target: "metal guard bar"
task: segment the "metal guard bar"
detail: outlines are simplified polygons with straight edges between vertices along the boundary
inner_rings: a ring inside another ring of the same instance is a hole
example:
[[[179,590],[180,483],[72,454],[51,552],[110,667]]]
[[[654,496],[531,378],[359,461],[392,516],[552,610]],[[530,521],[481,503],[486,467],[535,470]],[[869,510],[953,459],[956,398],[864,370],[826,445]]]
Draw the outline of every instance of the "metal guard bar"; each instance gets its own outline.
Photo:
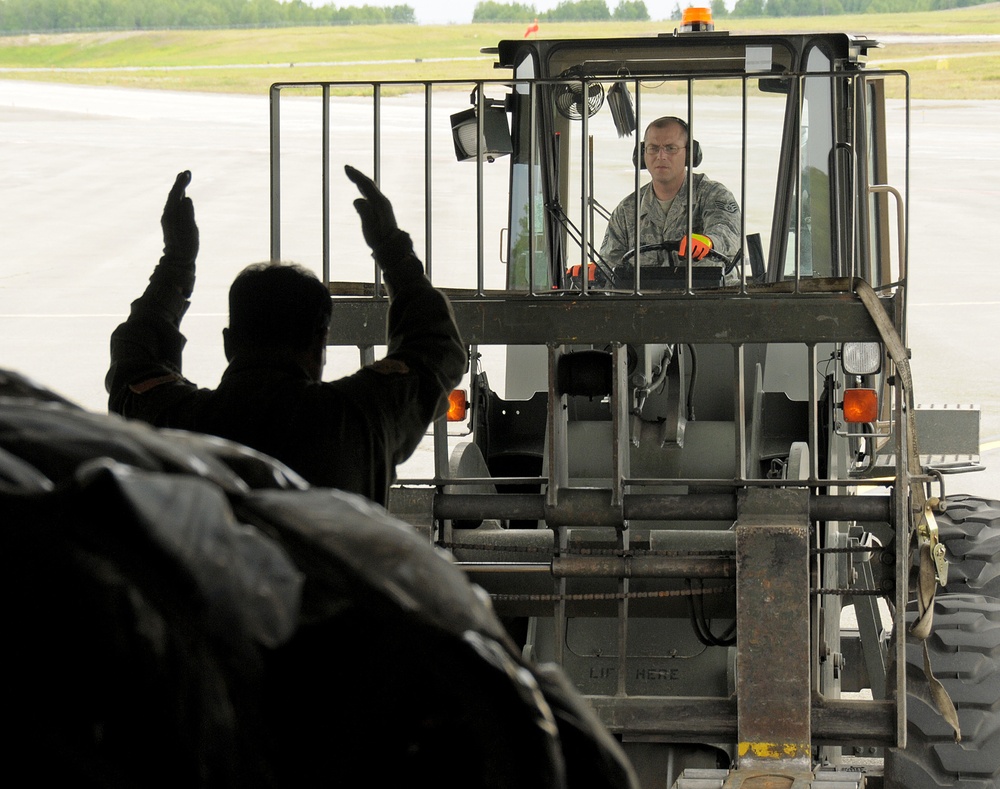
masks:
[[[582,298],[579,293],[538,296],[504,293],[469,298],[452,294],[452,305],[464,342],[479,345],[607,343],[611,340],[626,343],[692,342],[737,344],[779,342],[821,343],[848,340],[878,342],[884,339],[867,305],[853,295],[853,279],[835,278],[800,282],[800,294],[793,294],[794,283],[753,286],[746,297],[733,290],[701,291],[691,296],[660,293],[642,296],[597,294]],[[346,346],[384,345],[388,302],[381,298],[333,297],[333,325],[338,331],[328,342]],[[895,312],[895,295],[876,298],[887,318]]]
[[[720,741],[734,739],[737,733],[736,700],[705,697],[632,697],[586,696],[589,702],[604,724],[614,733],[628,732],[631,736],[653,735],[683,742],[688,741],[693,730]],[[811,725],[814,743],[864,742],[880,744],[893,743],[895,705],[890,701],[870,701],[837,700],[815,697],[812,704]]]
[[[434,496],[433,509],[435,518],[457,520],[492,518],[504,520],[544,520],[551,526],[620,527],[624,521],[663,520],[734,521],[737,515],[737,494],[642,494],[626,493],[620,507],[613,506],[610,489],[562,488],[557,505],[547,505],[545,494],[451,494],[439,493]],[[812,494],[809,499],[809,517],[814,521],[837,521],[893,522],[892,499],[887,496],[824,495]]]

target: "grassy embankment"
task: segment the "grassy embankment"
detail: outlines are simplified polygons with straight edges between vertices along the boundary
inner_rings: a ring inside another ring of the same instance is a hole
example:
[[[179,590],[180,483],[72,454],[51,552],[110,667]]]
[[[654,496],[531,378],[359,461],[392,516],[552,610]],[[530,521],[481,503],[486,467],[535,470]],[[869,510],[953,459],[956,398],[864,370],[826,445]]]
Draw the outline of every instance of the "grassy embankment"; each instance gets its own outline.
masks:
[[[23,79],[177,90],[261,94],[274,82],[371,79],[417,80],[446,78],[473,79],[503,76],[492,69],[493,58],[479,51],[505,38],[521,39],[524,25],[479,24],[442,26],[376,26],[188,31],[141,31],[0,37],[0,79]],[[905,69],[911,73],[911,95],[915,98],[952,99],[1000,99],[1000,43],[970,42],[959,40],[940,42],[899,42],[872,53],[871,65]],[[848,31],[872,36],[967,35],[1000,34],[1000,4],[942,12],[752,20],[720,20],[719,28],[739,32]],[[543,37],[631,36],[670,31],[674,22],[542,24]]]

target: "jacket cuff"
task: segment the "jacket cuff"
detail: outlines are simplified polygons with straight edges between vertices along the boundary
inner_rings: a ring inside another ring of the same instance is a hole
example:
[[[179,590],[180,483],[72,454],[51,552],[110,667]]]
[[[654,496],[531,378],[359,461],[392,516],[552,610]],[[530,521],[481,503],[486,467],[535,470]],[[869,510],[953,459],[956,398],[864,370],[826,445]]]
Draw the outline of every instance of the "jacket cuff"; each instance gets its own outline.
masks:
[[[383,240],[373,251],[373,256],[383,273],[384,280],[391,294],[403,288],[409,283],[422,278],[424,274],[423,265],[414,253],[412,241],[408,233],[398,229]]]
[[[152,308],[163,318],[178,327],[190,304],[188,299],[193,291],[195,277],[193,267],[189,268],[174,263],[164,257],[155,269],[143,294],[141,300]]]

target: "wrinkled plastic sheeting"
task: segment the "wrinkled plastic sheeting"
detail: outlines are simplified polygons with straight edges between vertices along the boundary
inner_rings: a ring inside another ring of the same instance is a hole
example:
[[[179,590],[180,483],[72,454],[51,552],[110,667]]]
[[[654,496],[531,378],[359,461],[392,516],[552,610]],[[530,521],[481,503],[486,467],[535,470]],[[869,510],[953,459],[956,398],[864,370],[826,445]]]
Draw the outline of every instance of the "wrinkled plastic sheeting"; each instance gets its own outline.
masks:
[[[358,784],[482,787],[633,789],[637,784],[623,753],[558,669],[531,666],[511,641],[484,593],[408,526],[361,496],[309,487],[283,464],[232,442],[84,412],[54,396],[35,393],[20,380],[5,389],[0,379],[0,594],[3,600],[9,687],[5,708],[17,725],[7,744],[41,779],[64,786],[263,787],[328,785],[353,774]]]
[[[0,491],[12,492],[17,491],[37,493],[52,490],[53,483],[33,466],[14,454],[0,447]]]
[[[52,391],[24,375],[10,370],[0,369],[0,398],[28,398],[41,401],[58,403],[71,408],[78,409],[80,408],[64,397]]]
[[[229,494],[245,492],[257,488],[303,490],[309,486],[298,474],[281,462],[255,450],[225,439],[179,430],[158,430],[145,423],[123,419],[115,415],[90,413],[60,400],[39,396],[18,386],[19,396],[4,396],[2,386],[4,371],[0,371],[0,449],[23,462],[17,464],[0,456],[0,483],[35,485],[24,463],[54,484],[70,479],[81,464],[102,456],[142,470],[194,475],[209,480]]]
[[[23,399],[3,398],[0,402],[0,447],[31,465],[55,484],[71,479],[80,465],[97,457],[109,457],[119,462],[147,471],[164,471],[166,465],[142,442],[136,440],[123,420],[92,414],[57,403]]]
[[[260,490],[234,500],[234,510],[241,521],[259,525],[283,544],[308,578],[304,591],[300,632],[287,648],[300,669],[314,664],[334,679],[336,690],[307,685],[310,672],[281,672],[279,699],[309,697],[297,711],[301,720],[311,720],[310,704],[321,723],[301,732],[291,721],[282,727],[293,749],[311,737],[343,743],[347,752],[370,755],[379,764],[373,784],[420,783],[414,776],[425,775],[437,785],[545,787],[613,787],[625,789],[638,783],[618,744],[557,666],[534,666],[524,661],[492,609],[488,596],[451,563],[444,560],[411,528],[362,497],[338,491],[313,489],[303,492]],[[335,706],[351,714],[352,721],[322,715],[324,709]],[[369,742],[365,730],[379,727],[381,741]],[[288,721],[293,717],[278,705],[277,716]],[[299,775],[302,785],[311,783],[314,774]]]
[[[296,472],[281,462],[261,452],[233,441],[219,437],[179,430],[162,429],[157,432],[162,437],[186,448],[192,453],[208,457],[221,462],[237,479],[226,489],[232,492],[245,489],[259,489],[304,490],[309,487],[309,483]]]
[[[196,477],[139,470],[99,458],[48,492],[0,491],[0,586],[4,627],[5,711],[17,722],[6,738],[9,752],[28,765],[40,783],[71,786],[196,787],[270,787],[266,747],[268,724],[260,709],[267,654],[287,640],[297,627],[302,578],[278,544],[234,519],[224,495],[212,483]]]
[[[388,605],[397,606],[423,621],[457,636],[470,629],[489,634],[492,638],[504,639],[505,632],[478,588],[470,583],[463,572],[434,552],[410,526],[391,516],[381,507],[358,495],[326,489],[315,488],[302,492],[267,490],[255,491],[233,503],[241,520],[276,530],[280,539],[297,559],[308,563],[308,553],[321,552],[328,560],[313,570],[317,575],[334,574],[339,578],[348,577],[353,589],[365,588],[368,595],[380,594]]]
[[[83,466],[78,473],[83,499],[94,504],[94,516],[72,526],[81,542],[117,563],[136,585],[168,592],[171,606],[179,606],[200,620],[199,627],[224,639],[236,636],[273,648],[287,641],[297,625],[303,578],[280,545],[257,530],[237,521],[223,492],[208,480],[191,476],[145,472],[102,459]]]

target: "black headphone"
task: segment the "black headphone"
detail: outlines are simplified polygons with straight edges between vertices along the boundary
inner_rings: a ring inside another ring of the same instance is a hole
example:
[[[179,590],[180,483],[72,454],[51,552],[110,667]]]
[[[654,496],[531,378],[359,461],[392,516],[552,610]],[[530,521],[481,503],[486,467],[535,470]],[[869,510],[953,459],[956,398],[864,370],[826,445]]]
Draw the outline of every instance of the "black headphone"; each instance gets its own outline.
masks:
[[[663,122],[672,121],[680,125],[688,138],[688,144],[691,148],[693,166],[698,167],[702,160],[702,151],[699,141],[691,139],[688,124],[680,118],[675,116],[664,116],[655,120],[648,125],[647,129]],[[638,165],[640,169],[646,169],[644,159],[644,142],[638,142],[633,152],[633,166]],[[643,154],[640,159],[640,152]]]

